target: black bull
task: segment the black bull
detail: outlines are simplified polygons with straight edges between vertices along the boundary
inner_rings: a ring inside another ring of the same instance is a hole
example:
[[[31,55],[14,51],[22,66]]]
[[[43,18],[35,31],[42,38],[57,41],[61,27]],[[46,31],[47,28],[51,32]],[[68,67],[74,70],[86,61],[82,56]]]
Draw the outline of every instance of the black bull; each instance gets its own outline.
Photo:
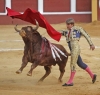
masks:
[[[27,75],[29,76],[33,76],[32,75],[33,68],[34,69],[39,65],[44,66],[44,68],[46,72],[44,75],[39,81],[43,81],[51,72],[51,67],[52,65],[56,66],[54,65],[58,64],[60,72],[60,75],[58,80],[61,82],[61,80],[65,71],[65,67],[68,59],[69,54],[70,55],[62,45],[58,44],[51,43],[63,52],[67,57],[67,58],[61,54],[59,53],[60,56],[62,60],[61,61],[58,57],[56,60],[56,62],[52,55],[51,49],[49,45],[49,42],[42,39],[44,38],[38,33],[40,32],[37,32],[37,30],[39,26],[37,22],[36,21],[37,26],[34,28],[30,27],[32,26],[22,27],[21,31],[20,29],[19,31],[16,26],[15,29],[21,36],[25,44],[24,49],[24,54],[22,60],[22,64],[19,70],[16,71],[17,74],[20,74],[28,63],[29,62],[33,63],[32,64],[30,69]]]

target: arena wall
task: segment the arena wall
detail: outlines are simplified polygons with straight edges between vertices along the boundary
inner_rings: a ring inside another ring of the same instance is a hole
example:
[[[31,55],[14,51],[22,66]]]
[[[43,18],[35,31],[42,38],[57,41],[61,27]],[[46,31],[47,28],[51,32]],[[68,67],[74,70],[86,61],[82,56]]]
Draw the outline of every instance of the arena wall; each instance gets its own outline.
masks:
[[[8,7],[16,11],[20,12],[24,12],[26,10],[24,9],[30,8],[38,11],[46,18],[49,23],[60,23],[64,22],[67,18],[71,17],[75,19],[76,22],[91,22],[92,18],[91,17],[92,13],[91,12],[91,0],[0,0],[0,23],[1,25],[10,24],[17,24],[15,23],[22,24],[30,24],[23,21],[17,19],[13,19],[7,16],[7,14],[5,8]],[[98,6],[98,11],[100,11],[99,7]],[[99,13],[97,14],[100,15],[100,12],[98,12]],[[100,19],[99,17],[100,17],[100,16],[99,16],[98,17],[98,19]],[[98,1],[99,3],[99,0]]]
[[[98,16],[97,19],[100,20],[100,0],[98,0],[97,4],[98,2],[98,7],[97,5],[98,9],[97,11],[98,15],[97,13]]]

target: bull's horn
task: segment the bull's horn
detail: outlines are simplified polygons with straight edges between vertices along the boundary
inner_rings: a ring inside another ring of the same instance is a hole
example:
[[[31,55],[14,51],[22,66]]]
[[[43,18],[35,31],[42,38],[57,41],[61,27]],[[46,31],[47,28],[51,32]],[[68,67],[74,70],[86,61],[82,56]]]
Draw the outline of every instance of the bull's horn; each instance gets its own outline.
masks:
[[[36,23],[36,27],[32,29],[37,30],[39,28],[39,24],[37,20],[35,18]]]
[[[21,31],[17,29],[17,27],[18,23],[14,28],[17,32],[19,32]]]

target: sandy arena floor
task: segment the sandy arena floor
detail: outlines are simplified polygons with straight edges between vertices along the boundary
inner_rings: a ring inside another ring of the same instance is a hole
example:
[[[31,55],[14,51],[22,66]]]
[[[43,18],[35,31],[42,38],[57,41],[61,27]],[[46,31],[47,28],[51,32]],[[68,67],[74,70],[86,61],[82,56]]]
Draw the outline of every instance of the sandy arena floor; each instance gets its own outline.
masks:
[[[19,68],[20,67],[23,54],[23,50],[24,44],[21,38],[18,33],[15,33],[14,26],[12,25],[4,26],[0,26],[0,95],[100,95],[100,22],[98,21],[91,23],[79,23],[76,25],[82,26],[90,35],[93,42],[96,47],[97,48],[93,51],[89,50],[89,46],[86,40],[82,37],[80,41],[81,51],[81,55],[83,59],[83,60],[91,69],[96,75],[97,73],[97,79],[95,83],[93,84],[92,84],[90,76],[89,77],[88,73],[81,69],[77,66],[77,72],[74,79],[74,86],[72,87],[62,87],[62,84],[66,82],[69,78],[70,72],[70,68],[69,64],[70,58],[69,56],[68,62],[66,67],[66,71],[63,77],[63,82],[61,83],[58,82],[58,78],[60,73],[57,65],[52,67],[52,71],[50,75],[41,83],[37,83],[40,78],[42,77],[45,72],[44,68],[42,66],[38,66],[33,72],[32,78],[26,75],[29,69],[30,69],[31,64],[30,62],[20,75],[15,73]],[[61,38],[60,42],[55,41],[48,36],[45,29],[41,28],[38,29],[41,35],[48,38],[51,42],[53,42],[61,44],[69,51],[67,44],[64,37]],[[53,27],[57,30],[66,29],[65,23],[60,23],[62,24],[52,24]],[[23,26],[19,26],[20,29]]]

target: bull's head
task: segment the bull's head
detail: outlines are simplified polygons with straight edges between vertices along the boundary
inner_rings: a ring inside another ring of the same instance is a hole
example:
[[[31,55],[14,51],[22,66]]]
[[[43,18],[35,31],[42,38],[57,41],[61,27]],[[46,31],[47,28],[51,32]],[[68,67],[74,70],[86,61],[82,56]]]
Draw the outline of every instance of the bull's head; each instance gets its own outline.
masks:
[[[36,27],[34,27],[34,28],[30,26],[24,27],[23,26],[21,30],[18,30],[17,28],[17,24],[14,28],[18,33],[19,31],[20,36],[23,37],[30,37],[31,34],[32,36],[32,32],[36,32],[36,31],[39,27],[39,25],[37,21],[36,22]]]

